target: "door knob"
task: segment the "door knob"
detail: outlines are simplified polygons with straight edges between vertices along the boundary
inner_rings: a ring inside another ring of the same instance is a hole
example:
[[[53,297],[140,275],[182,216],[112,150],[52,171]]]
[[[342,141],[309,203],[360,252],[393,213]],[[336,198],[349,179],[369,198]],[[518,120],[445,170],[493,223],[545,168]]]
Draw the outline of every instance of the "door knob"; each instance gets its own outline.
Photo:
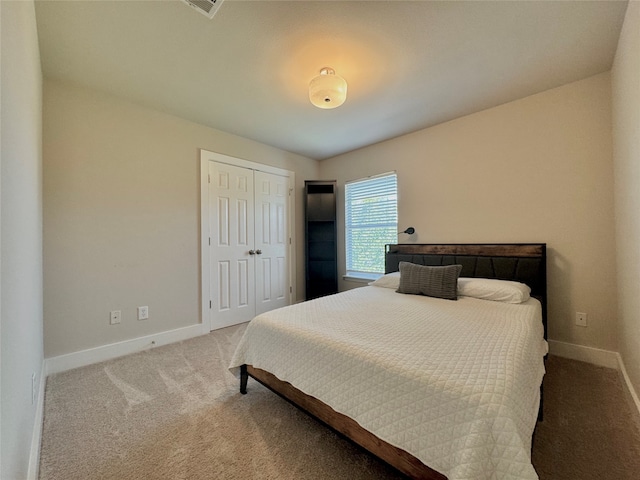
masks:
[[[249,255],[254,255],[256,252],[253,250],[249,250]]]
[[[259,248],[255,253],[259,255],[263,253],[262,252]]]

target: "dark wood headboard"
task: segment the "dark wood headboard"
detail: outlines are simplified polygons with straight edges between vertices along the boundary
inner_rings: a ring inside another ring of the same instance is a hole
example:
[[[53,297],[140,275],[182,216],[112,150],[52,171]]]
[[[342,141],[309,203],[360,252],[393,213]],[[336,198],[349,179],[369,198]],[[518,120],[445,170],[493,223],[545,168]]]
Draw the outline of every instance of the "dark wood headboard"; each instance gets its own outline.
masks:
[[[462,265],[461,277],[473,277],[499,279],[516,281],[527,284],[531,289],[531,295],[541,301],[545,338],[547,338],[547,290],[546,267],[546,244],[535,244],[398,244],[386,245],[385,266],[385,273],[398,271],[399,262],[404,261],[424,265],[436,266],[456,264]]]

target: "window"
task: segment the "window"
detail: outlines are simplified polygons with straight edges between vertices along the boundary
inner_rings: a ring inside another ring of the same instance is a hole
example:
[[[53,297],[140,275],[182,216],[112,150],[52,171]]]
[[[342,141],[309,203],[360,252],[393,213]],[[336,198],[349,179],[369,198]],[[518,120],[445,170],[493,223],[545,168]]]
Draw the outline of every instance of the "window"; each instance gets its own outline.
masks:
[[[395,173],[390,173],[351,182],[345,184],[345,230],[346,252],[346,275],[352,277],[375,278],[384,273],[385,266],[384,262],[385,244],[392,244],[397,242],[397,178]]]

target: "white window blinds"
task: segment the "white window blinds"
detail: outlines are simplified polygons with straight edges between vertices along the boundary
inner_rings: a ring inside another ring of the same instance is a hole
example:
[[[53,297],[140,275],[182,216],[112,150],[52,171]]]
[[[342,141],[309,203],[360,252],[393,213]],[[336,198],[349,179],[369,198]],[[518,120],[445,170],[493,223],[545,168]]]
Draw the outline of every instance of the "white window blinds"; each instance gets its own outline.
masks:
[[[346,251],[346,274],[354,276],[374,276],[384,273],[384,244],[397,243],[397,178],[395,173],[390,173],[351,182],[345,185],[345,229]]]

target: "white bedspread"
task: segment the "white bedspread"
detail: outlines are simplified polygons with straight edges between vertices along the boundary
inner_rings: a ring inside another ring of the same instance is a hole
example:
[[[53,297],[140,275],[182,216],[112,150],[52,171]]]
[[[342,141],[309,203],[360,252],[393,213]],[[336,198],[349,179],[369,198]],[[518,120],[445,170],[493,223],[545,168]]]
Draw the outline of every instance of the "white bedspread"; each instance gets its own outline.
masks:
[[[247,364],[263,369],[355,420],[363,427],[387,442],[405,450],[450,479],[538,479],[530,460],[531,437],[537,418],[540,386],[544,372],[543,357],[548,349],[543,337],[540,302],[533,299],[518,305],[461,297],[455,301],[399,294],[392,289],[368,286],[265,313],[251,321],[234,355],[230,368],[238,375],[240,365]]]

